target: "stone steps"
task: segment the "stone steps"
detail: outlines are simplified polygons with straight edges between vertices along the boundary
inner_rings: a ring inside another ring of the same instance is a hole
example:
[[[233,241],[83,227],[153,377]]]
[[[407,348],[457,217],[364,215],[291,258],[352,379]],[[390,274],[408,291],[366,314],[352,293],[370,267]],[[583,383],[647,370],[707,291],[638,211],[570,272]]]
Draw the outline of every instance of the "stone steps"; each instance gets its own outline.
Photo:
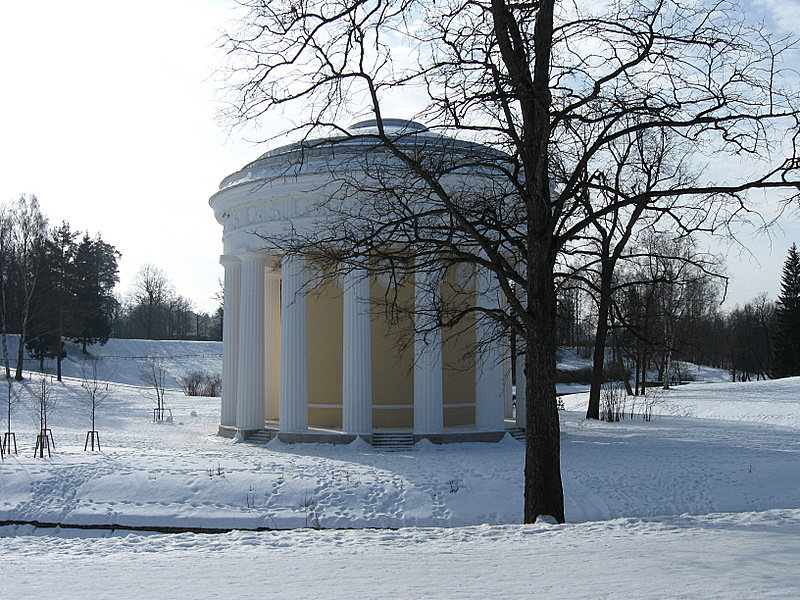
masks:
[[[522,442],[526,442],[526,433],[524,428],[519,427],[515,427],[506,430],[509,434],[517,440]]]
[[[372,433],[372,446],[378,449],[389,451],[407,451],[415,449],[414,442],[414,437],[412,433]]]
[[[264,445],[266,444],[275,436],[276,432],[268,430],[262,429],[257,432],[247,439],[246,442],[251,444]]]

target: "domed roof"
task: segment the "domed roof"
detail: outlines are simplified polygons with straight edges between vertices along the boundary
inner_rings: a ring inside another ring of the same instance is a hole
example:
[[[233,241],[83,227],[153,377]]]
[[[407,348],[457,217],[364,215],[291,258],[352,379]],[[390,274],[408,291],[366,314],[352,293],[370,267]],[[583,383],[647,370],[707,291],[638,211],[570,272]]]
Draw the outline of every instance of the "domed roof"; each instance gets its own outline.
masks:
[[[427,131],[427,126],[414,121],[394,118],[383,119],[384,130],[395,132],[399,134],[414,132],[422,132]],[[368,131],[377,134],[378,130],[378,122],[375,118],[355,123],[348,128],[348,130],[358,134],[362,134]]]
[[[239,171],[228,176],[220,184],[219,189],[250,182],[280,177],[351,171],[366,168],[365,157],[369,157],[369,161],[374,167],[376,159],[381,161],[381,168],[402,168],[404,164],[389,152],[379,137],[378,121],[373,119],[356,122],[347,129],[347,134],[295,142],[268,151]],[[481,144],[465,141],[430,131],[425,125],[414,121],[394,118],[382,119],[384,131],[402,151],[412,155],[447,155],[451,157],[478,156],[503,161],[508,156]]]

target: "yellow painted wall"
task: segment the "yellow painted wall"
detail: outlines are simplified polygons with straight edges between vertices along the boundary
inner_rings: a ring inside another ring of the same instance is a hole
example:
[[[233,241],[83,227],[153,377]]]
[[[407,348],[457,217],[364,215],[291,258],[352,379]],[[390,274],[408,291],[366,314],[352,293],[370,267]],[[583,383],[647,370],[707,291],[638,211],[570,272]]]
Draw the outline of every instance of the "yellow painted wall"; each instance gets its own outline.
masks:
[[[308,417],[310,426],[340,428],[342,424],[342,351],[343,305],[342,289],[335,281],[331,281],[306,294],[307,336],[307,372],[309,412]],[[331,405],[327,407],[311,407],[315,404]]]
[[[474,405],[467,407],[449,407],[445,404],[443,418],[445,427],[467,426],[475,424],[475,406]]]
[[[390,317],[380,304],[386,293],[386,288],[373,280],[370,287],[373,304],[371,311],[371,343],[373,428],[413,428],[413,341],[401,350],[397,335],[411,336],[413,331],[411,316],[406,315]],[[342,345],[343,307],[342,288],[333,280],[306,295],[308,372],[309,426],[339,428],[342,424]],[[470,425],[475,424],[475,372],[474,359],[469,351],[475,339],[474,318],[470,317],[459,323],[457,335],[454,330],[443,330],[443,379],[444,423],[446,427]],[[473,301],[473,291],[465,293],[457,287],[453,276],[450,272],[443,289],[445,299],[456,302]],[[398,294],[398,303],[409,306],[413,304],[413,276],[401,284]]]
[[[413,330],[410,316],[400,316],[394,324],[379,303],[385,298],[387,288],[373,280],[370,291],[373,304],[371,312],[371,355],[373,411],[373,428],[413,427],[413,356],[413,343],[401,351],[397,343],[397,334],[403,332],[407,337]],[[413,303],[413,276],[402,283],[398,291],[398,299],[401,304]],[[406,405],[401,408],[375,408],[389,405]]]
[[[443,343],[443,399],[444,407],[443,423],[445,427],[471,425],[475,423],[475,362],[472,353],[475,340],[474,317],[469,315],[452,328],[445,328],[442,333]],[[456,281],[455,268],[450,268],[447,273],[442,289],[442,296],[445,306],[449,306],[456,310],[463,308],[474,302],[474,290],[462,290]],[[465,405],[471,405],[454,407],[449,405]]]

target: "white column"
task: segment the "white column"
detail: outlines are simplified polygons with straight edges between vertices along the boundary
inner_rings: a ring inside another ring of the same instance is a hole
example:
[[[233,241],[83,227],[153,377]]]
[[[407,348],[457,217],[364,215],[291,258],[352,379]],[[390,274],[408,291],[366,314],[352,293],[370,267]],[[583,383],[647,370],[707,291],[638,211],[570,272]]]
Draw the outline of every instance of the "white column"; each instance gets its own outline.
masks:
[[[516,389],[516,423],[517,427],[526,428],[526,386],[527,382],[526,365],[526,341],[518,336],[516,349],[518,353],[516,373],[517,374]],[[518,285],[516,292],[517,297],[524,307],[528,307],[527,294],[524,288]]]
[[[525,353],[517,355],[517,362],[516,373],[517,377],[516,386],[516,423],[517,427],[526,428],[526,385],[525,362]]]
[[[441,292],[439,275],[436,271],[424,269],[415,271],[415,333],[414,350],[415,354],[414,371],[414,433],[438,433],[443,431],[442,347],[441,330],[436,324],[435,308]]]
[[[512,378],[512,364],[513,358],[511,354],[511,339],[509,335],[504,334],[501,341],[503,384],[503,399],[504,409],[503,413],[504,419],[503,425],[505,428],[505,421],[513,418],[513,401]],[[499,305],[504,311],[508,309],[508,304],[504,295],[499,289],[498,284],[498,297]]]
[[[371,346],[370,295],[370,284],[366,271],[362,269],[355,269],[346,273],[343,283],[344,288],[343,307],[343,384],[342,388],[343,402],[342,428],[345,433],[372,434]]]
[[[265,274],[265,363],[264,368],[266,404],[266,419],[277,420],[279,416],[280,351],[281,277],[280,271],[268,268]]]
[[[506,419],[511,419],[513,415],[512,371],[512,363],[511,350],[508,336],[504,334],[502,342],[502,348],[503,358],[502,362],[503,368],[503,387],[504,409],[504,425]]]
[[[263,372],[264,358],[264,271],[267,257],[263,254],[247,253],[240,256],[242,262],[241,273],[241,288],[237,386],[238,390],[237,397],[236,427],[241,430],[263,429],[265,418],[264,376]]]
[[[308,422],[306,308],[305,290],[306,276],[305,260],[301,257],[284,256],[282,262],[280,354],[280,431],[294,433],[306,431]]]
[[[239,314],[241,275],[241,262],[236,256],[222,255],[220,261],[224,268],[223,350],[222,381],[221,415],[220,424],[224,426],[235,427],[236,421],[237,381],[239,332]]]
[[[484,314],[478,313],[476,320],[476,340],[478,351],[476,357],[476,425],[478,429],[486,431],[502,431],[504,427],[502,341],[498,328],[493,320]],[[500,308],[499,288],[492,273],[484,268],[478,267],[476,274],[476,306],[481,308],[496,309]]]

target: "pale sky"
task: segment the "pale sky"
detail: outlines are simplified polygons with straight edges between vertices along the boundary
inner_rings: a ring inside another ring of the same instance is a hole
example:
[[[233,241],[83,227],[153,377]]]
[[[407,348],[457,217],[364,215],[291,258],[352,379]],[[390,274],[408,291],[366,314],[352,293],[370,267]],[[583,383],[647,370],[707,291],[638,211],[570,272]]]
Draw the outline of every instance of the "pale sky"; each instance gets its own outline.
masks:
[[[103,0],[41,1],[33,2],[1,2],[0,16],[0,203],[13,201],[22,193],[35,193],[52,225],[68,219],[73,228],[98,233],[121,252],[119,294],[126,295],[139,268],[149,262],[163,269],[181,294],[192,299],[198,309],[211,311],[222,270],[218,263],[222,231],[207,203],[221,179],[268,150],[244,139],[267,139],[290,124],[277,118],[259,131],[229,133],[215,120],[217,84],[211,77],[222,59],[215,40],[234,14],[231,0],[142,0],[126,3]],[[781,266],[791,241],[800,242],[800,216],[784,217],[770,239],[743,233],[743,242],[757,258],[729,256],[728,263],[732,278],[728,305],[745,302],[763,290],[774,297],[778,291]],[[754,6],[774,28],[785,32],[800,31],[800,4],[795,0],[755,0]]]

